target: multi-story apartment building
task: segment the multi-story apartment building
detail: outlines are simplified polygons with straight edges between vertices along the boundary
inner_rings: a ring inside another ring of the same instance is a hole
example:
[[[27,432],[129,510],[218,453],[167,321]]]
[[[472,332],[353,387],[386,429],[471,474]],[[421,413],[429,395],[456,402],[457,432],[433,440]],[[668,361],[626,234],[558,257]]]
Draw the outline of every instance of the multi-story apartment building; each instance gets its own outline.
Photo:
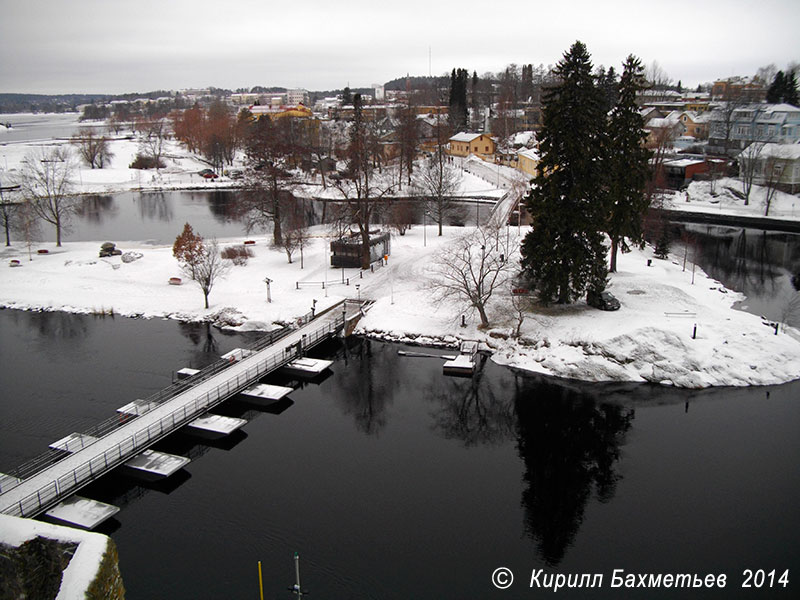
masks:
[[[754,141],[784,144],[792,144],[800,141],[800,108],[785,104],[743,104],[723,103],[713,110],[710,116],[709,139],[709,151],[735,155]]]

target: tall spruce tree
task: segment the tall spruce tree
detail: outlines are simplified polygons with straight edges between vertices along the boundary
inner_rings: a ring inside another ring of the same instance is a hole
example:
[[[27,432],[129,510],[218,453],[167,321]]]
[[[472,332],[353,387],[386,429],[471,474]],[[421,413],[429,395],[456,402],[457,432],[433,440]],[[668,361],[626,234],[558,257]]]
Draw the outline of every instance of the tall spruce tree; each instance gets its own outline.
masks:
[[[558,83],[546,91],[542,127],[539,134],[541,156],[533,186],[525,201],[532,218],[532,229],[526,236],[521,247],[523,271],[537,283],[539,299],[544,303],[567,303],[580,297],[588,287],[601,291],[605,287],[607,271],[603,230],[606,213],[606,193],[604,183],[606,123],[602,93],[595,84],[590,56],[585,45],[579,41],[574,43],[553,71]]]
[[[645,189],[648,177],[650,153],[644,146],[645,139],[644,122],[636,102],[636,92],[647,85],[641,60],[630,54],[623,64],[624,69],[618,88],[618,100],[611,112],[608,130],[608,146],[606,175],[608,180],[608,208],[606,231],[611,241],[610,272],[616,272],[617,249],[621,247],[623,252],[628,250],[626,238],[637,245],[643,241],[642,219],[648,205]]]
[[[800,102],[798,102],[798,93],[796,75],[794,70],[789,70],[786,72],[778,71],[774,78],[772,83],[768,89],[766,97],[766,101],[773,104],[786,103],[795,106],[800,106]]]
[[[783,71],[778,71],[770,86],[767,91],[766,98],[766,102],[772,104],[781,103],[785,85],[784,75]]]
[[[784,92],[783,97],[783,102],[800,108],[800,102],[795,71],[789,71],[785,76]]]
[[[449,97],[449,118],[453,132],[466,131],[468,122],[467,86],[469,79],[469,74],[467,69],[452,69]]]

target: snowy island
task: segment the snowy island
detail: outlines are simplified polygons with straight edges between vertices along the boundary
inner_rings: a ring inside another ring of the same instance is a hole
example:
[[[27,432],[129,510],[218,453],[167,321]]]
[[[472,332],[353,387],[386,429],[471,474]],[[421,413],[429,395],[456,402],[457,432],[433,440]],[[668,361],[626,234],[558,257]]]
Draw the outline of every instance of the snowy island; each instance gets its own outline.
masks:
[[[658,260],[649,248],[620,256],[619,271],[611,275],[609,290],[619,298],[623,308],[614,312],[602,312],[583,303],[535,309],[525,315],[518,338],[513,337],[516,321],[509,292],[501,292],[490,306],[491,328],[480,330],[477,319],[454,301],[437,302],[429,291],[429,279],[435,276],[430,257],[464,233],[464,228],[447,228],[441,238],[428,234],[426,246],[421,226],[395,238],[388,264],[359,278],[359,271],[330,268],[325,231],[320,230],[306,251],[302,270],[298,261],[288,264],[284,252],[271,248],[267,238],[253,238],[253,255],[244,266],[235,266],[215,285],[206,311],[200,289],[192,281],[170,286],[170,278],[181,275],[171,247],[136,243],[117,243],[121,250],[142,255],[136,261],[124,262],[121,256],[98,258],[99,243],[67,242],[59,249],[53,244],[40,244],[47,254],[33,254],[30,261],[20,245],[3,250],[4,268],[0,268],[0,306],[26,310],[51,310],[136,317],[210,321],[240,330],[267,330],[295,320],[316,304],[318,312],[347,296],[376,301],[356,332],[384,339],[427,345],[456,345],[460,339],[478,339],[491,351],[496,362],[528,371],[586,381],[641,381],[692,388],[712,386],[779,384],[799,377],[800,334],[791,327],[781,327],[777,335],[769,322],[731,307],[743,297],[675,260]],[[267,299],[264,276],[270,276],[270,303]],[[222,247],[244,241],[240,239],[220,241]],[[20,261],[20,268],[7,268],[11,259]],[[350,279],[351,286],[340,283],[343,276]]]

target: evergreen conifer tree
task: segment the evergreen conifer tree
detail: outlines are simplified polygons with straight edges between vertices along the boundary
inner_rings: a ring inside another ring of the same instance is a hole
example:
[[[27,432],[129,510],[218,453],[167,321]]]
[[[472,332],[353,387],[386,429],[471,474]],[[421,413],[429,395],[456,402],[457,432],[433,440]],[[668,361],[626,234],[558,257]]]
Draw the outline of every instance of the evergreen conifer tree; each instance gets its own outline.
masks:
[[[580,297],[588,286],[600,292],[605,287],[607,272],[603,229],[605,220],[604,158],[606,130],[606,118],[602,93],[595,84],[590,56],[585,45],[579,41],[574,43],[555,68],[554,73],[559,83],[547,91],[543,113],[543,123],[539,135],[541,156],[533,186],[526,199],[526,205],[532,217],[532,230],[526,235],[521,248],[523,269],[537,284],[539,299],[546,304],[552,302],[567,303]]]
[[[782,98],[784,91],[785,84],[784,83],[784,72],[779,70],[767,91],[766,99],[767,103],[774,104],[782,102]]]
[[[800,108],[800,102],[798,96],[798,90],[797,86],[796,75],[794,71],[790,71],[784,78],[784,87],[783,102]]]
[[[644,69],[639,59],[630,54],[624,63],[624,69],[619,85],[619,98],[611,113],[608,131],[609,150],[605,172],[608,180],[608,210],[606,230],[611,240],[610,272],[616,272],[617,249],[621,247],[623,251],[627,250],[626,238],[639,245],[643,240],[642,219],[648,205],[645,189],[648,176],[650,153],[644,146],[645,139],[644,122],[636,102],[636,92],[645,86]]]
[[[468,70],[459,68],[451,71],[451,82],[449,94],[449,115],[452,128],[455,132],[467,130],[468,117],[467,90],[469,78]]]

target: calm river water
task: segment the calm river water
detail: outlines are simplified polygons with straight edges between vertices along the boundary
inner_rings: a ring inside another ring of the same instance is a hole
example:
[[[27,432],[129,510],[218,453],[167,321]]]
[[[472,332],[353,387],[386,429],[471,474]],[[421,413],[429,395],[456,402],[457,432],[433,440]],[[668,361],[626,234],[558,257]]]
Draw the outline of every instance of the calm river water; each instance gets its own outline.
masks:
[[[345,344],[331,343],[317,351],[336,360],[329,377],[291,393],[292,403],[270,413],[230,401],[216,411],[249,420],[233,440],[209,445],[179,432],[157,448],[191,457],[192,462],[166,485],[144,485],[113,473],[84,493],[123,508],[105,530],[117,541],[128,598],[258,598],[257,562],[262,560],[266,598],[284,598],[294,580],[292,554],[300,552],[303,585],[319,598],[533,598],[538,592],[527,588],[533,569],[562,573],[604,573],[602,589],[560,592],[569,597],[606,598],[620,595],[609,587],[613,568],[638,573],[727,573],[730,584],[719,598],[796,597],[797,587],[791,576],[800,569],[800,437],[800,382],[768,388],[683,391],[644,385],[583,385],[522,376],[488,362],[474,380],[443,377],[440,360],[397,356],[402,346],[352,338]],[[172,369],[201,365],[250,339],[193,324],[0,310],[0,382],[0,472],[42,452],[54,440],[113,415],[116,408],[169,384]],[[790,570],[790,589],[741,590],[743,569]],[[514,571],[517,581],[504,593],[492,588],[491,573],[501,565]],[[707,591],[650,590],[646,597],[709,597]]]
[[[397,356],[403,346],[354,338],[317,349],[335,360],[330,377],[296,390],[287,404],[269,412],[231,401],[216,411],[249,420],[231,440],[209,445],[179,432],[157,448],[193,458],[190,465],[165,485],[143,485],[116,473],[87,488],[84,494],[123,507],[105,529],[117,542],[128,597],[183,599],[258,598],[258,560],[263,563],[266,598],[285,598],[294,579],[292,553],[300,552],[303,583],[316,598],[383,599],[434,598],[529,598],[553,593],[527,587],[533,572],[605,575],[602,588],[558,591],[566,597],[613,598],[623,594],[610,587],[612,572],[727,574],[726,590],[631,590],[625,597],[797,598],[800,568],[800,401],[800,382],[767,388],[684,391],[647,385],[587,385],[519,375],[488,362],[473,380],[443,377],[440,360]],[[44,451],[49,443],[113,415],[116,408],[168,385],[176,368],[203,365],[252,338],[195,324],[0,310],[0,473]],[[226,194],[165,194],[155,199],[129,194],[96,201],[68,240],[173,239],[186,219],[205,235],[242,235],[242,226],[228,217]],[[758,311],[774,289],[784,290],[798,268],[797,236],[786,241],[771,234],[693,230],[692,245],[702,266],[729,285],[744,280]],[[788,588],[742,589],[744,569],[790,570]],[[502,592],[492,586],[491,575],[500,566],[515,573],[514,585]]]

